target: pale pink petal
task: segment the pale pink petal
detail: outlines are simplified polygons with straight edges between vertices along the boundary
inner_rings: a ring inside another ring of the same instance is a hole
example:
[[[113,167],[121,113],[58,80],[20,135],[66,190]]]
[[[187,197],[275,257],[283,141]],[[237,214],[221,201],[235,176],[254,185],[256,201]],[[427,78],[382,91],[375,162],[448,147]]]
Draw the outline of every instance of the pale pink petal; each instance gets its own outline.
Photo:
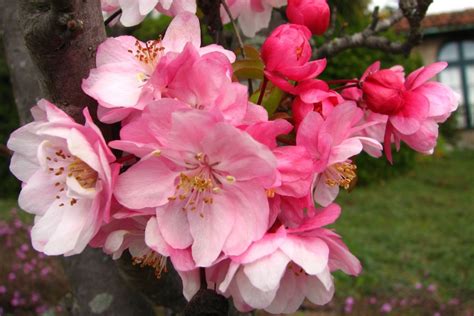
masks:
[[[278,314],[282,313],[287,310],[287,308],[290,302],[295,302],[295,304],[290,304],[293,306],[299,303],[296,309],[300,306],[304,299],[304,294],[299,288],[297,283],[295,274],[291,270],[286,272],[281,280],[281,283],[274,299],[269,306],[265,307],[265,311],[269,312],[273,314]]]
[[[326,244],[321,239],[308,237],[299,237],[294,235],[290,235],[280,247],[283,252],[294,262],[304,269],[306,273],[313,275],[321,272],[326,267],[328,262],[329,250]]]
[[[175,180],[178,174],[170,169],[163,161],[162,158],[152,156],[135,164],[124,173],[119,176],[114,193],[118,201],[125,206],[134,209],[139,209],[147,207],[154,207],[162,205],[168,202],[168,198],[174,194],[175,188]]]
[[[194,269],[196,270],[188,271],[177,271],[181,278],[183,285],[183,294],[184,296],[188,301],[191,300],[194,295],[199,291],[200,287],[200,276],[199,269]]]
[[[156,217],[159,229],[160,229],[161,235],[168,245],[176,249],[184,249],[189,247],[193,242],[193,237],[190,232],[190,227],[186,212],[181,209],[185,206],[184,202],[172,202],[162,207],[158,207],[156,213]]]
[[[148,247],[160,254],[164,256],[169,256],[169,247],[163,238],[160,231],[157,221],[157,217],[151,217],[147,223],[145,233],[145,241]]]
[[[314,184],[314,189],[313,193],[314,201],[320,205],[324,207],[328,206],[330,204],[334,201],[337,196],[339,192],[339,186],[335,185],[330,187],[326,182],[327,178],[325,174],[320,174],[317,178]]]
[[[235,53],[222,47],[222,46],[214,44],[212,44],[199,48],[199,55],[202,56],[206,55],[206,54],[214,52],[218,52],[223,54],[226,56],[230,63],[234,63],[236,59],[236,57]]]
[[[335,290],[333,285],[328,289],[326,288],[317,276],[308,276],[305,285],[306,285],[305,290],[305,294],[309,301],[315,304],[320,305],[324,305],[328,303],[332,298],[334,294],[334,290]]]
[[[118,36],[120,37],[110,38],[106,39],[103,43],[100,44],[97,50],[96,62],[96,66],[99,67],[106,64],[126,62],[131,63],[137,63],[137,59],[135,58],[133,54],[128,51],[135,48],[136,38],[132,36]]]
[[[219,162],[215,169],[220,171],[229,173],[238,181],[244,181],[252,179],[258,179],[265,186],[269,186],[273,183],[276,170],[276,160],[272,152],[267,148],[253,139],[246,133],[224,123],[218,123],[213,130],[202,142],[204,148],[206,148],[206,152],[212,160],[210,163]]]
[[[21,191],[18,200],[20,208],[30,213],[42,216],[56,199],[56,193],[60,190],[54,185],[57,181],[52,173],[48,173],[47,171],[39,170],[33,174]]]
[[[198,209],[194,211],[187,211],[187,216],[189,223],[190,231],[193,237],[192,254],[197,266],[206,267],[210,266],[217,258],[220,254],[224,246],[226,240],[231,232],[235,222],[235,213],[234,215],[231,204],[226,194],[213,196],[214,200],[212,204],[202,206],[202,210]]]
[[[266,257],[251,263],[246,264],[243,268],[243,272],[254,287],[263,292],[270,292],[275,291],[279,288],[280,281],[286,271],[288,263],[292,260],[281,251],[277,251]]]
[[[338,235],[334,233],[329,230],[324,229],[322,233],[318,233],[317,236],[325,241],[329,248],[330,253],[329,258],[329,266],[332,271],[340,269],[347,274],[354,275],[358,275],[362,269],[361,265],[359,261],[349,250]]]
[[[430,104],[429,112],[428,116],[431,118],[436,118],[436,122],[443,122],[449,117],[452,112],[456,110],[459,104],[460,100],[460,96],[450,88],[442,83],[434,82],[429,82],[422,85],[414,91],[417,93],[423,94],[428,100]]]
[[[438,125],[433,119],[429,119],[424,121],[418,130],[418,131],[413,134],[409,135],[401,135],[403,140],[408,146],[417,151],[421,153],[428,154],[432,154],[437,142],[438,134]]]
[[[85,93],[97,100],[103,107],[134,107],[138,102],[142,93],[142,89],[145,83],[141,80],[145,77],[144,69],[135,64],[123,62],[121,63],[107,64],[91,70],[88,78],[83,80],[82,87]]]
[[[187,12],[183,12],[174,17],[168,28],[162,41],[163,47],[165,47],[165,52],[181,52],[184,48],[189,41],[194,47],[199,48],[201,44],[201,38],[199,21],[196,15]]]
[[[260,187],[251,183],[236,183],[225,186],[222,195],[223,203],[221,212],[225,211],[225,208],[231,208],[234,216],[234,225],[232,230],[227,238],[223,247],[225,255],[234,256],[242,254],[252,242],[261,238],[267,230],[268,224],[269,211],[268,200],[265,191]]]
[[[123,25],[127,27],[133,26],[138,24],[143,20],[145,16],[140,13],[139,6],[139,1],[135,0],[119,0],[120,8],[121,6],[122,12],[121,18],[120,20]]]
[[[48,255],[58,255],[68,253],[72,254],[81,252],[85,248],[86,244],[83,245],[82,249],[76,249],[76,243],[82,230],[86,228],[85,223],[91,221],[87,218],[96,216],[91,209],[92,204],[92,200],[83,199],[73,205],[67,200],[61,199],[57,202],[52,204],[45,214],[36,221],[31,232],[32,239],[34,248]],[[65,205],[59,206],[61,202]]]
[[[341,207],[337,204],[333,203],[326,207],[320,211],[316,212],[316,214],[306,219],[297,227],[293,229],[287,230],[292,233],[295,233],[308,231],[334,223],[340,215],[341,211]]]
[[[448,64],[445,62],[437,62],[420,68],[411,73],[406,79],[405,85],[408,90],[413,90],[425,83],[430,79],[440,72],[446,68]]]
[[[235,277],[235,282],[238,288],[239,293],[245,303],[255,309],[261,309],[266,307],[272,302],[275,297],[278,287],[270,291],[265,292],[253,286],[243,271],[239,271]]]

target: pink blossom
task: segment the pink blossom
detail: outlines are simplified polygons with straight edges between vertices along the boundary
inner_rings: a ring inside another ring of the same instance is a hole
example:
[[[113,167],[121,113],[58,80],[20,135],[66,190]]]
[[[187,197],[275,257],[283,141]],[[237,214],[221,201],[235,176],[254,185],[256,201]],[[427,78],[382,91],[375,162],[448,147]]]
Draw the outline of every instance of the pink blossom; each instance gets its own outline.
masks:
[[[14,281],[16,278],[16,274],[14,272],[10,272],[9,274],[8,272],[8,280],[10,281]]]
[[[392,311],[392,307],[390,303],[384,303],[381,308],[380,311],[382,313],[390,313]]]
[[[81,252],[99,229],[102,223],[108,219],[114,179],[118,173],[118,165],[112,163],[115,158],[105,142],[99,130],[92,120],[87,109],[84,109],[85,125],[76,124],[70,117],[46,100],[42,100],[32,110],[35,120],[12,133],[7,146],[14,152],[10,166],[12,173],[24,183],[19,198],[19,204],[22,209],[36,216],[31,236],[34,249],[50,255],[71,255]]]
[[[119,259],[124,251],[128,249],[132,257],[144,257],[150,250],[145,243],[144,237],[146,224],[150,216],[133,216],[133,212],[128,214],[134,217],[124,218],[116,218],[111,220],[111,222],[101,227],[101,229],[90,243],[91,247],[101,247],[105,253],[111,255],[114,260]]]
[[[172,54],[169,58],[173,59],[176,53],[180,53],[188,42],[195,47],[199,55],[203,55],[214,52],[220,52],[232,62],[236,59],[234,54],[217,45],[211,45],[201,48],[201,39],[199,21],[195,15],[183,12],[175,17],[168,28],[162,41],[156,40],[144,43],[131,36],[122,36],[108,39],[98,47],[96,60],[97,68],[91,70],[89,77],[83,81],[82,87],[85,93],[97,100],[100,106],[98,112],[99,118],[106,123],[112,123],[123,119],[135,111],[142,110],[149,102],[161,97],[163,86],[157,87],[150,83],[150,79],[161,59],[167,54]]]
[[[112,13],[120,8],[122,11],[120,21],[123,25],[128,27],[136,25],[143,21],[146,16],[155,9],[156,9],[165,14],[173,16],[182,12],[196,13],[196,4],[195,0],[101,0],[102,10],[106,12]]]
[[[324,117],[327,117],[334,107],[345,101],[337,92],[330,90],[328,85],[323,80],[309,80],[300,83],[295,89],[296,98],[294,100],[292,106],[293,117],[295,121],[295,125],[298,127],[301,122],[308,113],[313,111],[318,112]]]
[[[335,107],[324,120],[318,112],[309,112],[299,127],[296,140],[298,145],[304,146],[310,154],[313,160],[313,167],[316,174],[313,184],[313,195],[315,202],[323,206],[329,205],[336,197],[339,191],[339,186],[348,189],[356,177],[355,171],[357,167],[351,162],[350,158],[360,153],[365,146],[370,147],[372,152],[380,152],[382,148],[380,144],[376,140],[366,137],[353,135],[365,127],[357,124],[363,115],[361,110],[352,102],[347,102]]]
[[[388,116],[384,140],[384,148],[388,160],[392,161],[390,144],[393,138],[398,148],[401,140],[412,148],[419,152],[428,154],[433,152],[438,134],[438,123],[444,122],[457,107],[459,102],[459,96],[448,87],[440,83],[427,81],[445,68],[448,64],[444,62],[439,62],[420,68],[413,72],[405,79],[402,67],[380,70],[373,69],[372,73],[366,77],[363,83],[363,98],[367,106],[371,111]]]
[[[232,296],[234,303],[238,310],[245,312],[255,308],[262,309],[272,313],[291,313],[297,310],[305,298],[318,305],[326,304],[332,297],[334,292],[334,287],[330,271],[341,268],[347,272],[346,266],[350,266],[349,273],[357,275],[360,271],[360,266],[356,258],[350,254],[340,240],[334,238],[333,233],[320,227],[331,223],[337,218],[341,209],[334,204],[314,217],[306,219],[299,228],[291,229],[286,229],[282,226],[273,232],[269,232],[260,240],[254,243],[241,255],[225,260],[206,270],[207,283],[210,288],[215,287],[225,296]],[[192,289],[198,290],[199,280],[194,274],[182,275],[188,297],[192,293]]]
[[[267,229],[269,208],[265,190],[275,182],[276,172],[276,162],[274,156],[269,149],[254,140],[251,136],[227,123],[220,121],[208,111],[187,110],[177,111],[168,116],[155,116],[156,121],[149,121],[153,134],[140,136],[140,133],[134,135],[136,144],[152,142],[148,156],[140,149],[143,158],[118,178],[115,194],[118,201],[125,206],[132,209],[155,207],[159,232],[171,247],[177,249],[185,249],[191,246],[193,258],[197,266],[209,266],[223,252],[230,255],[237,255],[244,251],[252,241],[259,239]],[[159,111],[167,112],[166,106],[159,106]],[[128,142],[133,152],[133,142]],[[115,141],[114,146],[121,144]]]
[[[0,294],[5,294],[7,292],[7,288],[3,285],[1,285],[0,288]]]
[[[288,0],[288,5],[286,11],[287,16],[290,22],[296,24],[305,25],[313,34],[317,35],[321,35],[325,32],[329,25],[330,19],[330,9],[328,4],[326,0]]]
[[[225,55],[218,52],[210,52],[200,57],[199,50],[195,48],[192,44],[188,43],[181,54],[174,54],[174,58],[169,58],[161,63],[151,79],[152,84],[161,90],[166,91],[165,96],[171,98],[175,98],[187,104],[189,108],[205,109],[214,113],[235,124],[240,124],[244,118],[248,107],[248,98],[247,87],[231,80],[232,74],[232,67],[228,59]],[[206,80],[202,80],[202,73],[206,73]]]
[[[261,49],[261,56],[265,66],[264,72],[267,79],[280,88],[291,93],[295,89],[287,80],[302,81],[312,79],[321,73],[324,69],[326,65],[326,59],[322,59],[309,62],[312,52],[309,40],[311,36],[311,32],[305,26],[294,24],[284,24],[277,27],[264,42]]]
[[[236,18],[241,29],[245,36],[250,37],[254,37],[257,32],[269,25],[273,8],[278,8],[286,5],[287,0],[230,0],[226,1],[234,18]],[[220,13],[222,21],[225,24],[230,22],[229,16],[223,7],[221,5],[221,9]]]

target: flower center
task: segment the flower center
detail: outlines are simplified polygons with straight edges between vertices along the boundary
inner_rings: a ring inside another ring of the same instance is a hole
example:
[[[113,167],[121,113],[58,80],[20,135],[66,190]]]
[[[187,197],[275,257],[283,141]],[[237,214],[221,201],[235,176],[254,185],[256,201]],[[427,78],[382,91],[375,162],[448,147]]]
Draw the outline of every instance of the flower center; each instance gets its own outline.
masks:
[[[326,180],[326,184],[330,186],[339,186],[347,190],[356,182],[357,177],[356,172],[357,166],[351,162],[345,161],[347,162],[337,163],[332,165],[325,171],[327,179]]]
[[[153,40],[145,42],[144,45],[138,40],[135,43],[135,51],[131,50],[128,50],[129,53],[134,54],[134,56],[138,61],[143,63],[149,65],[155,66],[157,62],[161,56],[161,52],[165,49],[161,45],[161,40]]]
[[[133,260],[132,264],[134,265],[138,265],[143,268],[143,267],[147,266],[153,268],[155,271],[155,277],[160,278],[163,272],[167,273],[166,261],[167,263],[167,258],[153,251],[151,251],[145,255],[141,257],[133,257],[132,260]]]
[[[179,176],[179,181],[175,188],[175,194],[167,198],[171,202],[181,202],[179,206],[182,211],[195,211],[199,212],[200,217],[204,218],[204,206],[213,204],[215,195],[220,193],[222,189],[222,183],[225,182],[232,184],[236,181],[236,178],[230,175],[226,175],[214,168],[219,162],[211,163],[208,156],[203,153],[196,153],[190,161],[185,162],[187,171],[181,172]]]
[[[83,188],[87,189],[94,188],[96,184],[98,176],[98,173],[87,164],[83,161],[76,157],[72,163],[68,167],[68,176],[74,177]]]
[[[66,149],[62,149],[54,146],[48,146],[45,150],[47,151],[46,158],[47,169],[49,174],[56,179],[54,186],[57,191],[55,197],[60,207],[64,207],[66,203],[73,207],[78,202],[78,198],[70,197],[66,194],[67,185],[66,180],[67,177],[74,177],[83,188],[88,189],[94,188],[97,182],[98,177],[98,173],[83,161],[76,157],[71,155]]]
[[[307,275],[303,268],[302,268],[298,265],[293,262],[291,262],[287,265],[287,269],[293,272],[296,277],[298,277],[302,275]]]

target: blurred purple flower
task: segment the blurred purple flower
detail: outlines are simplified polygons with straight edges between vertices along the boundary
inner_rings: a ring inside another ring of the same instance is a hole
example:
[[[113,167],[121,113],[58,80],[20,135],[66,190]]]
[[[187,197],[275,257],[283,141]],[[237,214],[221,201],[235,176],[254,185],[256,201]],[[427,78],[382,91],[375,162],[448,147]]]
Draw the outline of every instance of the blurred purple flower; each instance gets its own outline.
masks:
[[[380,311],[383,313],[388,313],[392,311],[392,306],[388,303],[384,303],[381,308]]]
[[[20,228],[23,227],[23,222],[19,219],[15,219],[14,223],[14,227],[16,228]]]
[[[344,312],[348,314],[352,312],[352,310],[353,306],[351,305],[345,305],[344,310]]]
[[[458,305],[460,304],[460,300],[457,298],[453,298],[449,300],[448,304],[451,305]]]
[[[48,310],[48,306],[44,305],[40,305],[42,306],[39,306],[35,308],[35,312],[38,314],[42,314],[46,312]]]
[[[42,277],[44,277],[48,275],[51,271],[50,267],[46,267],[42,268],[40,273]]]
[[[369,304],[373,305],[377,303],[377,298],[373,296],[369,298]]]
[[[18,258],[22,260],[25,260],[27,258],[26,254],[22,251],[20,250],[22,249],[17,249],[16,252],[17,259]]]
[[[345,303],[347,305],[353,305],[354,303],[354,298],[350,296],[346,298]]]
[[[437,289],[437,288],[436,284],[430,284],[427,288],[428,291],[432,293],[436,291]]]
[[[20,251],[26,252],[30,249],[29,245],[25,243],[23,244],[22,244],[20,248],[22,250]]]
[[[440,312],[436,312],[432,315],[435,316],[441,316],[441,313]]]
[[[4,294],[8,291],[7,290],[6,286],[2,285],[0,287],[0,294]]]
[[[33,292],[30,299],[31,302],[34,303],[38,302],[40,300],[40,296],[39,293],[35,292]]]
[[[8,275],[8,280],[11,281],[15,280],[16,278],[16,274],[12,272],[11,271]]]
[[[419,290],[423,288],[423,285],[419,282],[418,281],[415,285],[415,289]]]

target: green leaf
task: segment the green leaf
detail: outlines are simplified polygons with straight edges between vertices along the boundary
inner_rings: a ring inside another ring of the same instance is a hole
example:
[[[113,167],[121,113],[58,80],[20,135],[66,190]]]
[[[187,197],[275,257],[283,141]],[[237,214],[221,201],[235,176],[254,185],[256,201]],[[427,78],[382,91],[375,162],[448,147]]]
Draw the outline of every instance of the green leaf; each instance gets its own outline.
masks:
[[[277,109],[285,93],[280,89],[278,87],[274,86],[269,82],[262,101],[262,105],[266,110],[269,116],[273,115]],[[258,90],[252,94],[250,98],[250,102],[257,103],[260,94],[260,90]]]
[[[235,76],[240,80],[251,79],[263,79],[263,67],[264,69],[263,63],[259,60],[238,60],[232,64]]]

